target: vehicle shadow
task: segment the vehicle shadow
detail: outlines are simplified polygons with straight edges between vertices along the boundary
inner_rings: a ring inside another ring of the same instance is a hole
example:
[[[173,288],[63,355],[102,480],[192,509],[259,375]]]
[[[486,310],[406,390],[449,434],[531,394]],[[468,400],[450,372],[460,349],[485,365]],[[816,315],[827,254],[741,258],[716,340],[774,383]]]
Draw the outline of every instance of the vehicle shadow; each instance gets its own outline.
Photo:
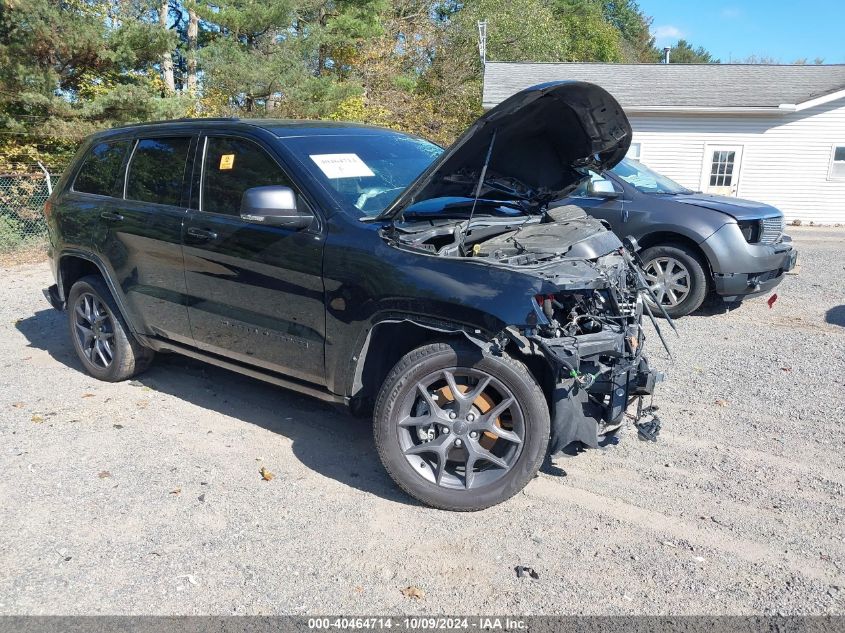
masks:
[[[845,304],[836,306],[828,310],[825,315],[825,319],[826,323],[843,327],[845,327]]]
[[[411,505],[420,505],[400,490],[384,471],[373,443],[370,419],[358,419],[330,405],[236,373],[174,354],[160,354],[151,368],[136,379],[140,384],[203,408],[268,430],[291,440],[293,453],[307,467],[320,474],[344,484],[389,500]],[[33,347],[46,351],[52,358],[75,371],[84,371],[68,336],[65,314],[47,308],[18,322],[16,326]]]

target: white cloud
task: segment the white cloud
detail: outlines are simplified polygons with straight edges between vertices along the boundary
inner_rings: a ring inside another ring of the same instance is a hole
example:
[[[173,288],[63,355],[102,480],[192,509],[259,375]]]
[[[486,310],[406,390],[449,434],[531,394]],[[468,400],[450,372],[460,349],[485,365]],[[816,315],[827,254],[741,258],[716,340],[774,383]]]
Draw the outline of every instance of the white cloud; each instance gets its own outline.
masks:
[[[720,14],[722,18],[729,19],[735,19],[741,17],[742,13],[743,13],[741,9],[736,7],[726,7],[721,10]]]
[[[661,25],[654,28],[653,35],[659,40],[683,38],[683,32],[675,26],[671,25]]]

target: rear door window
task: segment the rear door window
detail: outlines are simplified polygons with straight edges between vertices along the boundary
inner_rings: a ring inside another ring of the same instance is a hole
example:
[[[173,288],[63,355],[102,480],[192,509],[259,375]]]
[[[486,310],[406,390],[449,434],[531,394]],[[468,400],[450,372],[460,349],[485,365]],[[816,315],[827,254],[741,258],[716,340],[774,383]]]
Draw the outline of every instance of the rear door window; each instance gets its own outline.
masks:
[[[83,163],[73,185],[73,190],[77,192],[116,197],[122,197],[122,166],[131,143],[126,139],[125,141],[119,141],[99,143],[90,150]]]
[[[181,202],[188,155],[191,141],[190,137],[159,137],[139,140],[131,158],[127,176],[126,199],[176,206]]]
[[[254,187],[276,185],[292,187],[290,180],[275,161],[264,149],[254,142],[246,139],[219,137],[207,137],[206,141],[201,209],[205,212],[239,216],[242,196],[246,190]]]

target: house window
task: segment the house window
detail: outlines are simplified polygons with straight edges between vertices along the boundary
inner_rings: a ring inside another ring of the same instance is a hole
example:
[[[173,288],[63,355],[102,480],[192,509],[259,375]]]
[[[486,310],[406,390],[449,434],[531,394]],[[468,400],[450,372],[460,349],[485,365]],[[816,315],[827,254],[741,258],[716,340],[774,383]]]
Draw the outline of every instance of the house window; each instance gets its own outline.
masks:
[[[722,151],[713,151],[710,174],[710,186],[724,187],[731,186],[733,179],[733,174],[736,156],[734,151],[722,150]]]
[[[628,151],[625,157],[639,161],[641,156],[641,143],[637,142],[638,143],[631,143]]]
[[[834,146],[832,151],[830,168],[829,173],[829,179],[845,179],[845,145],[838,146]]]

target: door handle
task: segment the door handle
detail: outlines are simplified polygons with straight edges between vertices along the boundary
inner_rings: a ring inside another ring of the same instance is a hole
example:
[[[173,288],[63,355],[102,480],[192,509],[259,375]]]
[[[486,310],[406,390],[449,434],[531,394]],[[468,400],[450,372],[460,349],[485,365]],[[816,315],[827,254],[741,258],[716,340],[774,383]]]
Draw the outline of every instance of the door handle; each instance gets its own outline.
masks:
[[[190,227],[187,231],[188,235],[196,239],[203,240],[213,240],[217,239],[217,233],[212,231],[198,228],[194,227]]]
[[[118,222],[123,220],[124,216],[118,213],[111,211],[104,211],[99,215],[104,219],[110,221]]]

